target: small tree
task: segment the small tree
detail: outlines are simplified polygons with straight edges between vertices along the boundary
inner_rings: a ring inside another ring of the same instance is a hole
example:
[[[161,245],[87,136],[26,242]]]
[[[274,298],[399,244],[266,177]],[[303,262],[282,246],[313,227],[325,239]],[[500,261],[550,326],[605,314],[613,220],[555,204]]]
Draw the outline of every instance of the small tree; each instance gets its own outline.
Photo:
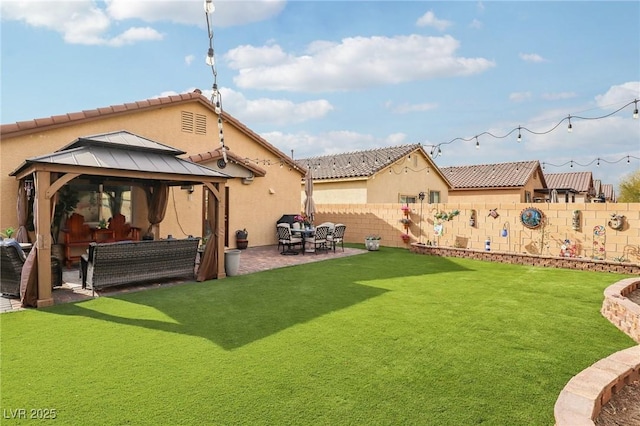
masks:
[[[631,203],[640,202],[640,170],[636,170],[636,171],[624,177],[619,186],[619,195],[617,198],[617,202],[622,202]]]

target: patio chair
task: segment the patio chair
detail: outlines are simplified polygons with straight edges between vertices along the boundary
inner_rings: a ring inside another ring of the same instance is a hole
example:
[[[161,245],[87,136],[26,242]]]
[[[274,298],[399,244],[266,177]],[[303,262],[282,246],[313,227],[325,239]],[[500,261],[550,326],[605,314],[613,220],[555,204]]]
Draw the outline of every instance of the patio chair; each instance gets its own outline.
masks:
[[[72,262],[79,262],[80,258],[80,254],[75,253],[73,249],[80,250],[84,250],[88,249],[89,245],[92,241],[92,234],[89,225],[84,223],[84,216],[74,213],[67,219],[65,229],[63,229],[64,234],[65,256],[67,267],[71,266]]]
[[[0,293],[11,296],[20,297],[21,274],[23,266],[26,260],[26,256],[18,243],[14,239],[0,240]],[[51,257],[51,271],[52,287],[54,287],[62,285],[62,268],[60,262],[56,257]]]
[[[313,251],[317,254],[319,250],[328,250],[327,241],[327,236],[329,232],[330,227],[326,225],[321,225],[317,227],[316,226],[314,235],[307,239],[306,238],[306,243],[309,243],[313,245]]]
[[[336,252],[336,246],[339,242],[340,245],[341,243],[342,251],[344,251],[344,236],[346,229],[346,225],[342,224],[336,224],[334,229],[333,234],[327,236],[327,241],[329,245],[333,247],[333,251]]]
[[[293,250],[292,251],[292,247],[299,244],[302,248],[302,238],[297,237],[293,237],[289,223],[279,223],[277,225],[279,244],[283,246],[281,254],[297,254],[299,253]],[[285,252],[285,246],[287,250]]]
[[[116,241],[125,241],[123,240],[140,241],[140,228],[133,227],[128,223],[126,223],[126,219],[124,215],[120,214],[116,214],[109,220],[108,229],[109,229],[114,231],[114,237]]]

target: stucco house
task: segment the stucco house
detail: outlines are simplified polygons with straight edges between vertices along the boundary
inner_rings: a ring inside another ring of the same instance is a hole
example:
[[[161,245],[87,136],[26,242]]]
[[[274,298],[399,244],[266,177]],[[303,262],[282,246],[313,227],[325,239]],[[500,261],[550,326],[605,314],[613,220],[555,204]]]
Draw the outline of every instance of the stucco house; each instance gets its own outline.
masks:
[[[545,179],[547,183],[547,188],[551,191],[555,190],[558,195],[558,202],[573,203],[586,203],[591,202],[597,196],[593,179],[592,172],[570,172],[568,173],[545,173]]]
[[[0,229],[17,226],[16,197],[18,190],[18,179],[8,175],[20,166],[26,159],[53,153],[77,140],[88,136],[124,131],[183,152],[180,158],[192,161],[229,177],[224,186],[225,210],[224,214],[225,246],[235,248],[235,230],[247,229],[251,246],[276,244],[275,223],[283,214],[300,211],[300,182],[306,171],[285,154],[225,111],[222,116],[227,161],[223,161],[219,140],[218,116],[211,102],[196,89],[194,92],[36,119],[0,126],[0,157]],[[203,217],[205,208],[202,185],[186,184],[170,188],[169,203],[164,220],[158,226],[156,238],[198,236],[206,236],[208,231]],[[107,203],[107,198],[96,199],[96,193],[109,192],[96,182],[80,178],[69,182],[80,194],[79,210],[89,222],[96,222],[108,215],[108,209],[95,207]],[[132,225],[145,230],[148,226],[144,194],[135,188],[124,188],[123,212]]]
[[[449,182],[420,144],[405,145],[350,152],[338,154],[297,159],[296,162],[300,168],[311,169],[313,179],[313,197],[316,204],[344,204],[353,203],[357,204],[378,203],[416,203],[420,193],[424,193],[425,199],[432,203],[447,203],[450,186]],[[305,199],[304,188],[301,188],[301,200]]]
[[[530,203],[544,198],[544,189],[548,187],[539,161],[526,161],[524,162],[513,162],[463,166],[441,167],[442,172],[452,186],[449,192],[449,203]]]

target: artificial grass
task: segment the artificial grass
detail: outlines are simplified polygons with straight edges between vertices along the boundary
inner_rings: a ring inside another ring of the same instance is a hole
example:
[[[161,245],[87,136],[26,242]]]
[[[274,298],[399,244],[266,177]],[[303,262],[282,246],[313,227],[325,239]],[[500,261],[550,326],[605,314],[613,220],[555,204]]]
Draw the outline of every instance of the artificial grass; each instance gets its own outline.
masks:
[[[385,248],[378,252],[207,282],[141,292],[42,309],[2,314],[1,403],[5,422],[20,423],[32,420],[6,419],[15,409],[55,409],[57,424],[208,424],[385,425],[394,424],[453,425],[484,424],[553,425],[553,406],[560,390],[574,374],[613,352],[635,344],[599,314],[604,288],[625,276],[611,274],[528,267],[416,255],[405,250]]]

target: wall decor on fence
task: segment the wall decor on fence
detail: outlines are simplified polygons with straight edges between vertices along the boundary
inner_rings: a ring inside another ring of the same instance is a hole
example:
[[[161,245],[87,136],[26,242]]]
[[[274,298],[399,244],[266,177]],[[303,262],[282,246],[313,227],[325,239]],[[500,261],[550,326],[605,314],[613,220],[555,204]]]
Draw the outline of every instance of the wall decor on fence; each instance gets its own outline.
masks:
[[[490,210],[488,216],[490,216],[495,219],[499,217],[499,213],[497,212],[497,208]]]
[[[580,210],[573,210],[572,219],[572,229],[575,231],[579,231],[581,226],[581,214]]]
[[[598,225],[593,228],[593,243],[592,258],[598,260],[605,260],[606,256],[605,247],[606,235],[606,231],[605,227],[601,225]]]
[[[624,222],[625,216],[616,214],[617,213],[613,213],[612,215],[611,213],[611,218],[608,222],[608,226],[615,230],[622,230],[624,226]]]
[[[541,226],[543,219],[543,212],[536,208],[531,207],[523,210],[520,215],[520,219],[522,224],[526,227],[530,229],[536,229]]]
[[[473,209],[470,211],[469,226],[471,227],[475,227],[476,223],[476,211],[477,210]]]

